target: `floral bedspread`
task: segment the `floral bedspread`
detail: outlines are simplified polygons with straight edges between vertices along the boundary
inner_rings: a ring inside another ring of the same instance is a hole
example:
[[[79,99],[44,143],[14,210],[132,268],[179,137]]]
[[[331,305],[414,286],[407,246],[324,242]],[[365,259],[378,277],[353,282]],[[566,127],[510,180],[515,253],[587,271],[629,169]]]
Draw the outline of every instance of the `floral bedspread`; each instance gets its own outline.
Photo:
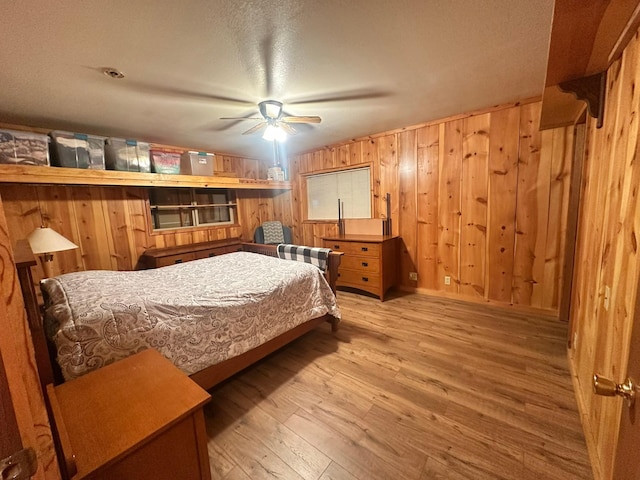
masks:
[[[91,271],[72,273],[44,280],[41,285],[46,300],[45,329],[57,348],[57,359],[66,381],[145,349],[155,348],[187,374],[192,374],[212,365],[243,353],[311,319],[328,313],[338,318],[340,314],[335,297],[321,272],[313,265],[246,252],[238,252],[151,270],[119,272],[115,271]]]

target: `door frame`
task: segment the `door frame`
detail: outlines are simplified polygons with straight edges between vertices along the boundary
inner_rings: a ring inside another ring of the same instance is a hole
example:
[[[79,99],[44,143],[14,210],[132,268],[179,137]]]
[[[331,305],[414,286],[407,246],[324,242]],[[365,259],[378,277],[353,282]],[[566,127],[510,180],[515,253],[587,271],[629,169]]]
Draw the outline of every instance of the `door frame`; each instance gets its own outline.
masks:
[[[619,434],[615,452],[614,471],[613,478],[623,480],[640,478],[640,463],[637,458],[640,451],[640,391],[637,391],[638,397],[631,408],[625,404],[622,408],[619,423]],[[616,381],[623,381],[627,378],[632,378],[638,387],[640,380],[640,287],[640,273],[639,271],[637,281],[636,297],[632,329],[630,337],[629,355],[626,374],[624,379],[616,379]]]
[[[10,403],[3,400],[3,409],[13,415],[18,432],[13,428],[7,435],[7,448],[17,446],[18,433],[21,447],[31,447],[35,450],[38,461],[38,470],[32,478],[39,480],[60,480],[61,478],[51,430],[36,365],[32,341],[27,321],[25,306],[20,287],[1,196],[0,198],[0,305],[0,352],[2,368],[6,377],[6,384],[1,377],[0,392],[9,394]]]

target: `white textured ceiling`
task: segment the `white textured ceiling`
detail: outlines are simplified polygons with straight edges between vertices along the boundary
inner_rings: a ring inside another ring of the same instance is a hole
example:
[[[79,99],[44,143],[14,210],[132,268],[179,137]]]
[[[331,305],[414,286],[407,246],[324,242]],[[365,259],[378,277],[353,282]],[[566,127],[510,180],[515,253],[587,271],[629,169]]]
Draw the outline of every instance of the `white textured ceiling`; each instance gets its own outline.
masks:
[[[118,136],[259,158],[271,158],[272,146],[258,135],[244,136],[240,134],[256,123],[251,121],[233,122],[218,118],[252,116],[257,113],[257,102],[271,98],[283,101],[288,115],[321,115],[322,124],[295,126],[300,132],[285,143],[290,154],[346,140],[542,94],[544,82],[553,0],[541,0],[68,0],[64,1],[0,0],[0,121],[110,136]],[[112,80],[101,74],[102,67],[114,67],[126,73],[126,79]]]

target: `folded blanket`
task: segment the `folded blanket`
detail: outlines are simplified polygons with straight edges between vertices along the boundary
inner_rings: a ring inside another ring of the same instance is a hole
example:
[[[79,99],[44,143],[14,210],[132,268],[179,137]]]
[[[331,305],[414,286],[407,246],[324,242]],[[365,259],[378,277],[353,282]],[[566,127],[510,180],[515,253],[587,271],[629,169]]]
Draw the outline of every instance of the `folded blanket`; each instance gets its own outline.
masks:
[[[280,221],[270,221],[266,222],[263,222],[261,226],[263,230],[265,244],[274,244],[285,243],[284,234],[282,225]]]
[[[293,260],[312,264],[324,272],[326,270],[329,253],[332,250],[325,248],[312,247],[284,244],[278,244],[277,249],[278,257],[282,259]]]

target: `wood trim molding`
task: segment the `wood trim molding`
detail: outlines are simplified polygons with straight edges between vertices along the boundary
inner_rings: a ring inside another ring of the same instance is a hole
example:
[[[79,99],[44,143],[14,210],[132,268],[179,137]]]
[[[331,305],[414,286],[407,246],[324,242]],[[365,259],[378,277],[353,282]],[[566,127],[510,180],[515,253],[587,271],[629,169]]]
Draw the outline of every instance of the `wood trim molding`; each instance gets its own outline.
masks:
[[[575,396],[583,430],[588,453],[591,463],[594,480],[605,480],[601,468],[601,463],[595,460],[599,458],[597,445],[592,435],[593,429],[590,420],[589,411],[585,403],[583,396],[575,394]],[[568,348],[567,353],[567,358],[569,366],[574,393],[581,391],[580,383],[575,364],[572,356],[573,350]]]
[[[587,105],[587,110],[591,116],[597,120],[596,126],[600,129],[603,125],[603,121],[606,95],[606,84],[607,72],[605,71],[589,76],[563,82],[559,83],[559,88],[565,92],[571,93],[579,100],[584,100]]]
[[[573,0],[556,0],[554,10],[540,123],[541,130],[576,124],[582,112],[580,103],[570,95],[561,93],[562,85],[577,80],[580,85],[569,88],[572,94],[575,88],[583,90],[580,80],[594,76],[608,69],[620,54],[640,25],[640,0],[609,0],[595,1]],[[598,119],[598,128],[602,127],[604,107],[603,102],[587,100],[593,117]],[[597,85],[587,87],[588,98],[598,91]],[[585,96],[576,98],[586,100]]]
[[[416,293],[437,298],[443,298],[467,303],[471,303],[481,305],[489,305],[513,311],[514,310],[546,317],[550,319],[558,320],[558,311],[554,310],[532,307],[527,305],[523,305],[512,303],[507,303],[494,300],[489,300],[472,297],[467,297],[454,293],[447,292],[416,287],[410,287],[398,284],[395,288],[401,291],[409,293]]]

